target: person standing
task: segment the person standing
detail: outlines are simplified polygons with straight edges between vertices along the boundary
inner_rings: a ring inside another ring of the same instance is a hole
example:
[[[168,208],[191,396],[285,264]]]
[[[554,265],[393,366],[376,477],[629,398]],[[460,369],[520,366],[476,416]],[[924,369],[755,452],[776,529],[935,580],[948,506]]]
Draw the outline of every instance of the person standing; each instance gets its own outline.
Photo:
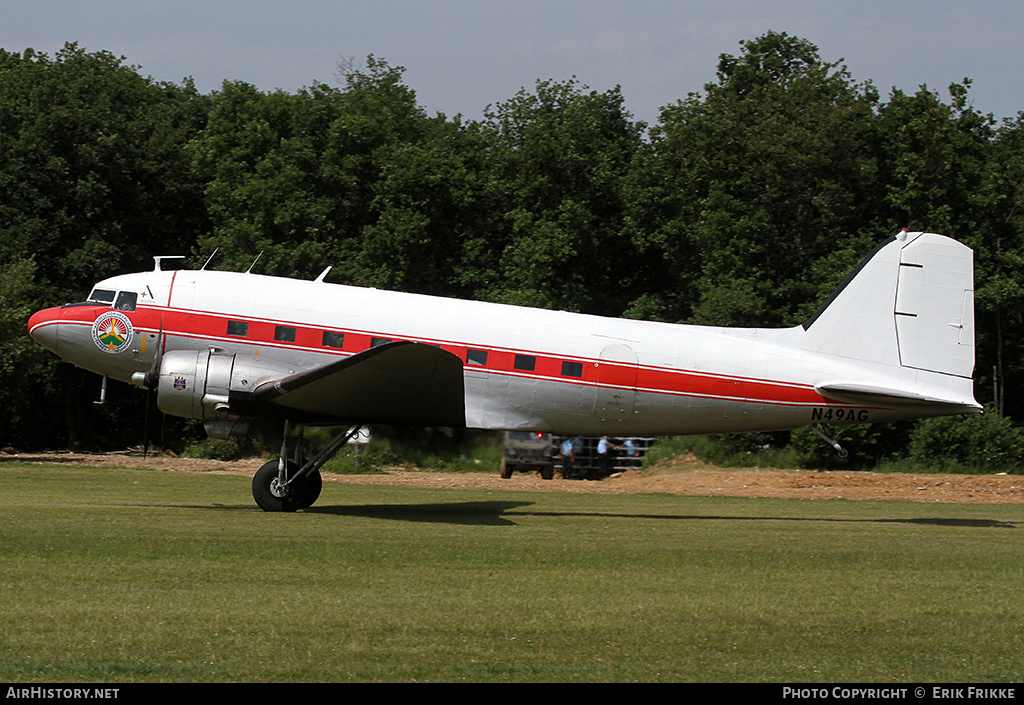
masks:
[[[561,459],[562,465],[562,475],[564,479],[575,479],[574,463],[575,459],[575,455],[574,442],[577,437],[571,437],[563,440],[560,446]]]
[[[611,474],[611,461],[612,451],[618,447],[610,442],[608,436],[602,436],[597,445],[598,464],[598,469],[599,479],[604,479]]]
[[[639,447],[632,437],[623,442],[627,457],[627,465],[632,469],[636,469],[640,466],[639,457]]]

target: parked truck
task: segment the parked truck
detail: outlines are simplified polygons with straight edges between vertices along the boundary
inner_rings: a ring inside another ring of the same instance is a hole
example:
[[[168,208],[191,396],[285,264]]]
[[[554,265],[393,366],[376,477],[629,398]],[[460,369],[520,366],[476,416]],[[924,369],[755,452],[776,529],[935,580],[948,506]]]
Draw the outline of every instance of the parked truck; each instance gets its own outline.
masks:
[[[547,433],[514,431],[504,433],[503,446],[503,453],[501,463],[501,478],[509,479],[515,472],[539,472],[543,479],[549,480],[553,478],[555,461],[555,449],[551,435]]]

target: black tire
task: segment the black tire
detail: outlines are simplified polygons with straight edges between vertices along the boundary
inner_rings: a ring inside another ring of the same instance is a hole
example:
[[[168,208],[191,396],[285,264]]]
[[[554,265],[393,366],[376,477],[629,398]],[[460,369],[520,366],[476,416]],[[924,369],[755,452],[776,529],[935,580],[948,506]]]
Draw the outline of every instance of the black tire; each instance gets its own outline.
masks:
[[[845,466],[851,461],[853,454],[853,449],[851,445],[847,443],[841,443],[841,449],[837,449],[833,446],[829,446],[830,457],[833,464],[839,466]]]
[[[322,478],[319,470],[313,470],[294,484],[294,492],[298,499],[298,509],[304,509],[313,505],[320,495],[322,488]]]
[[[540,472],[542,479],[547,480],[553,479],[554,473],[554,468],[552,464],[546,464],[541,466]]]
[[[514,465],[509,463],[506,458],[502,458],[501,463],[500,470],[500,474],[501,478],[506,479],[512,478],[511,477],[514,469]]]
[[[290,487],[283,493],[275,492],[278,477],[279,461],[275,459],[265,464],[255,473],[252,484],[252,492],[255,503],[265,512],[292,512],[299,508],[300,499]]]

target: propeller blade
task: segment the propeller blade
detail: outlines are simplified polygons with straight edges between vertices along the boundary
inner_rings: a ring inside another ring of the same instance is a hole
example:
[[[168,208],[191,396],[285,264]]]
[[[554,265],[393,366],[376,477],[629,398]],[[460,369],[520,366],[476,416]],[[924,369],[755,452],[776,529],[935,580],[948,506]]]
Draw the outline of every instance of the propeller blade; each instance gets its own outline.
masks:
[[[150,441],[150,411],[155,399],[155,393],[159,380],[159,375],[165,343],[163,331],[164,322],[162,316],[157,341],[157,345],[151,365],[145,376],[145,386],[147,390],[147,394],[144,418],[144,448],[143,459],[147,458]]]

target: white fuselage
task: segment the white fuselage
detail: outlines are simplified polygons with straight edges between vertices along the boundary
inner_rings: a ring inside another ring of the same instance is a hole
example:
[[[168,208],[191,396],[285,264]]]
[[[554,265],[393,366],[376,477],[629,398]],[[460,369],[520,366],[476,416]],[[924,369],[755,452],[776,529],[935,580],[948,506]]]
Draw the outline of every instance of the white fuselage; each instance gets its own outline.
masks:
[[[126,345],[97,343],[95,324],[111,305],[89,303],[38,312],[29,324],[34,339],[74,364],[125,382],[149,367],[158,350],[206,350],[212,346],[279,370],[300,371],[364,351],[382,340],[405,340],[438,346],[463,360],[466,425],[471,428],[542,431],[594,435],[662,435],[790,429],[816,422],[865,423],[950,413],[949,398],[943,406],[847,403],[824,397],[815,387],[830,380],[869,380],[882,386],[916,390],[925,398],[936,374],[891,363],[868,363],[804,349],[805,329],[729,329],[619,319],[410,294],[251,274],[209,271],[156,271],[114,277],[99,283],[95,289],[137,294],[134,311],[124,311],[132,337]],[[969,391],[954,402],[977,407]]]

